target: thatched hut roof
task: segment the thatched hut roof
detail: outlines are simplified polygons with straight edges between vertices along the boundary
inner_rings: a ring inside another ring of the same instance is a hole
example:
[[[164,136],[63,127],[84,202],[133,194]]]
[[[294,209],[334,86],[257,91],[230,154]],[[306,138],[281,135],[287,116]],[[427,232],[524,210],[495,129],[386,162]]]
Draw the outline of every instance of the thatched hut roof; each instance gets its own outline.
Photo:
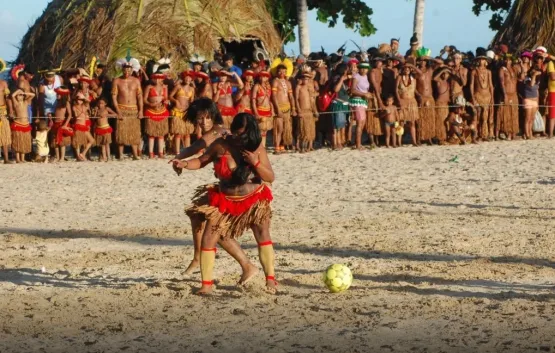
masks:
[[[502,27],[493,39],[493,44],[507,44],[511,48],[519,51],[525,49],[532,49],[538,46],[545,46],[551,52],[555,52],[555,32],[553,29],[555,25],[555,1],[551,0],[515,0],[515,1]]]
[[[192,55],[199,54],[209,58],[220,45],[221,40],[240,41],[256,38],[262,40],[271,55],[279,53],[281,42],[265,5],[265,0],[53,0],[49,4],[43,14],[29,30],[22,40],[20,52],[17,60],[24,63],[33,70],[39,70],[49,66],[58,67],[62,59],[64,68],[86,65],[92,56],[96,56],[103,62],[112,63],[119,58],[125,57],[129,48],[132,56],[140,59],[142,63],[150,59],[158,59],[170,53],[174,66],[177,62],[182,68]]]

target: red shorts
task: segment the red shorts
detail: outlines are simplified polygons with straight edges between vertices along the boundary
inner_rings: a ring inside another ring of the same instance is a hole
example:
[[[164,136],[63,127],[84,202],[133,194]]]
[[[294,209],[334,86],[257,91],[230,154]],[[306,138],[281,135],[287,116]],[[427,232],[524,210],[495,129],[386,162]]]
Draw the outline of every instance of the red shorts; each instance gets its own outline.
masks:
[[[551,119],[555,119],[555,92],[549,92],[548,95],[548,107],[549,105],[548,112],[548,118]]]

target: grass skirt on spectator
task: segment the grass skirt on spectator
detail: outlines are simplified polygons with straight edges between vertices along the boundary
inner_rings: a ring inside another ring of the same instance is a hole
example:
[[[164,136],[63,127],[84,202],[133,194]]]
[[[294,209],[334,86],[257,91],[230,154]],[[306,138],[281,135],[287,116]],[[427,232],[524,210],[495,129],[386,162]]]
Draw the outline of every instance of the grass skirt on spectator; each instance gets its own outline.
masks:
[[[406,99],[401,99],[402,103],[403,103],[404,107],[399,110],[399,117],[401,121],[408,122],[414,122],[418,120],[419,119],[418,104],[415,98],[410,98]]]
[[[447,134],[445,124],[445,120],[448,118],[449,114],[448,102],[439,102],[436,106],[435,123],[435,132],[434,136],[440,141],[445,141],[447,138]]]
[[[435,102],[433,97],[422,97],[422,106],[420,110],[420,118],[419,122],[420,126],[420,140],[429,140],[435,137],[436,129],[436,115]]]
[[[9,146],[12,144],[12,140],[10,127],[9,122],[5,116],[6,115],[1,115],[2,113],[0,110],[0,146]]]
[[[301,141],[306,142],[314,141],[316,137],[316,128],[315,124],[316,124],[313,112],[310,110],[306,111],[299,112],[300,132],[300,137]]]
[[[12,148],[14,152],[19,153],[30,153],[32,150],[31,128],[30,124],[22,124],[15,121],[11,126],[11,130]]]
[[[379,115],[378,108],[378,103],[376,97],[372,96],[368,101],[367,113],[366,128],[367,133],[375,136],[379,136],[383,135],[382,122]]]
[[[177,136],[190,135],[194,133],[195,127],[194,125],[185,119],[185,112],[181,110],[177,109],[172,109],[172,117],[171,122],[170,133]]]
[[[138,108],[135,106],[128,106],[118,105],[123,119],[121,120],[117,120],[116,127],[116,143],[120,145],[139,145],[141,142],[141,124],[140,120],[137,115],[138,113]]]
[[[514,93],[508,97],[509,101],[499,107],[498,116],[498,127],[499,131],[503,132],[508,135],[513,134],[517,134],[519,131],[519,116],[518,97],[516,93]]]

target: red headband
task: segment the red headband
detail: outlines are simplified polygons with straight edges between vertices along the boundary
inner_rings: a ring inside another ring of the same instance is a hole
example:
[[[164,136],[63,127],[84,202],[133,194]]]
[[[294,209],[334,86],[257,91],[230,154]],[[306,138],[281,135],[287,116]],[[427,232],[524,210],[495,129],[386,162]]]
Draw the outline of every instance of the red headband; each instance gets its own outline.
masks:
[[[263,71],[259,72],[257,76],[260,77],[265,77],[270,78],[271,76],[272,75],[268,72],[266,71]]]
[[[249,76],[254,77],[255,75],[254,71],[250,70],[246,70],[243,74],[243,77],[245,77]]]
[[[150,79],[165,79],[166,77],[166,75],[158,73],[157,73],[150,75]]]
[[[195,77],[199,77],[205,79],[209,79],[209,75],[204,72],[200,71],[195,73]]]
[[[195,78],[196,74],[194,71],[188,70],[186,71],[185,71],[181,73],[181,77],[184,78],[188,76],[189,77]]]
[[[85,82],[89,84],[93,83],[92,82],[92,79],[91,79],[87,77],[80,77],[78,80],[78,82]]]
[[[69,89],[65,88],[67,89],[61,88],[57,88],[53,91],[59,95],[63,96],[67,95],[71,94],[70,93]]]

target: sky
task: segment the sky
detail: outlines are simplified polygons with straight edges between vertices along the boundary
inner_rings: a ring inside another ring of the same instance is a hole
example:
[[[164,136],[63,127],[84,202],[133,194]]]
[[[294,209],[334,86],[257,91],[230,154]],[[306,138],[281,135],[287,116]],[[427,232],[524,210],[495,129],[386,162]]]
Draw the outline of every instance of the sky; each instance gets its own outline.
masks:
[[[408,50],[412,30],[414,13],[414,0],[366,0],[365,2],[374,10],[372,21],[377,29],[377,33],[370,37],[363,38],[353,31],[344,27],[341,21],[335,28],[328,28],[326,24],[317,22],[315,12],[309,13],[309,24],[311,47],[312,51],[319,51],[322,45],[329,54],[338,49],[345,41],[349,41],[347,50],[357,50],[351,40],[366,48],[387,42],[394,37],[401,37],[401,52]],[[474,50],[480,46],[487,46],[495,34],[487,27],[491,15],[486,13],[478,17],[471,12],[472,0],[426,0],[426,4],[423,46],[432,49],[433,55],[437,55],[440,49],[446,44],[453,45],[462,51]],[[12,60],[16,58],[18,51],[17,46],[21,39],[28,29],[43,12],[50,0],[18,0],[14,1],[2,0],[2,5],[0,9],[0,58],[7,60]],[[286,46],[287,53],[299,53],[298,43],[291,43]]]

